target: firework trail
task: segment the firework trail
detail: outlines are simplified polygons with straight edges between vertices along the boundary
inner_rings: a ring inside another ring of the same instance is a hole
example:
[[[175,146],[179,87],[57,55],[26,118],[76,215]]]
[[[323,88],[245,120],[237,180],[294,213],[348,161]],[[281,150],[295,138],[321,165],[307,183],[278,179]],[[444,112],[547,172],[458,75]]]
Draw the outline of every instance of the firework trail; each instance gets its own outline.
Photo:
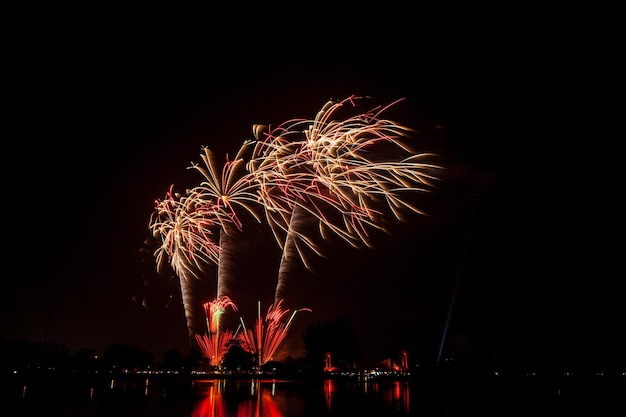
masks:
[[[217,170],[213,161],[213,155],[206,147],[202,156],[207,168],[196,165],[191,166],[205,176],[206,180],[183,196],[173,193],[172,186],[163,200],[157,200],[155,212],[149,223],[155,237],[160,238],[162,243],[155,253],[158,270],[162,271],[165,264],[169,263],[180,280],[183,299],[190,334],[198,330],[193,312],[194,300],[196,294],[194,280],[204,279],[207,271],[206,266],[210,264],[218,264],[218,287],[215,299],[219,299],[226,294],[231,270],[228,262],[232,257],[232,240],[229,234],[242,226],[233,206],[244,206],[249,213],[255,214],[246,201],[255,195],[249,191],[246,183],[235,182],[234,178],[243,161],[239,156],[233,161],[227,161],[224,165],[221,176]]]
[[[236,337],[235,333],[229,330],[221,331],[220,326],[221,318],[229,306],[234,310],[237,311],[235,304],[227,296],[223,296],[210,302],[204,303],[204,307],[206,322],[208,333],[203,335],[195,334],[195,338],[205,357],[211,359],[211,365],[219,366],[227,349],[229,341]]]
[[[310,237],[309,232],[316,222],[320,225],[324,224],[342,235],[342,231],[336,228],[328,214],[343,211],[342,203],[334,199],[323,189],[318,186],[317,178],[311,171],[305,154],[302,150],[303,143],[294,139],[297,132],[288,131],[281,127],[273,132],[265,133],[266,127],[255,126],[255,135],[257,139],[257,145],[254,152],[255,158],[249,162],[248,169],[259,185],[260,198],[266,210],[266,219],[282,252],[277,283],[275,291],[275,306],[282,300],[287,281],[297,263],[301,261],[308,270],[313,269],[305,253],[312,252],[318,256],[324,256],[314,239]],[[266,135],[266,140],[259,140],[262,133]]]
[[[295,310],[289,315],[290,310],[282,307],[282,299],[279,303],[270,305],[267,312],[264,321],[261,316],[261,304],[259,300],[258,305],[258,316],[253,330],[247,329],[242,318],[240,318],[243,329],[241,339],[244,343],[242,345],[257,358],[257,365],[261,366],[272,360],[274,354],[286,336],[296,314],[301,311],[312,311],[307,308]]]
[[[357,98],[353,96],[337,103],[329,102],[322,108],[313,122],[306,131],[306,148],[311,159],[310,163],[319,182],[343,203],[347,231],[356,241],[369,245],[366,227],[382,228],[377,219],[379,212],[374,203],[383,198],[385,207],[390,208],[398,220],[402,220],[402,210],[408,209],[419,214],[425,214],[402,198],[407,194],[418,191],[427,191],[434,186],[433,180],[437,178],[430,173],[439,167],[431,164],[421,163],[421,159],[434,157],[430,153],[416,154],[400,139],[407,136],[412,130],[395,122],[380,118],[383,112],[400,102],[399,100],[385,107],[378,106],[367,112],[336,121],[332,117],[349,103],[348,110],[355,107]]]
[[[257,212],[260,208],[258,201],[257,185],[245,171],[245,155],[252,143],[246,140],[233,161],[227,159],[220,173],[215,162],[215,156],[212,151],[205,147],[202,157],[205,167],[194,164],[191,168],[195,169],[201,173],[206,180],[192,190],[199,204],[210,204],[218,208],[219,212],[213,222],[220,222],[219,236],[220,255],[218,259],[218,269],[216,298],[218,299],[229,294],[229,285],[234,279],[233,269],[237,246],[235,234],[242,229],[241,211],[249,214],[258,222],[262,222]]]
[[[437,178],[433,173],[440,167],[423,161],[435,155],[414,153],[402,140],[412,133],[411,129],[382,117],[384,112],[400,101],[353,115],[361,98],[352,96],[338,102],[328,101],[312,120],[292,119],[274,129],[256,124],[253,129],[256,141],[246,141],[234,159],[227,159],[220,171],[215,163],[213,154],[206,146],[202,156],[204,167],[195,164],[190,167],[199,171],[205,180],[182,197],[168,193],[165,200],[157,202],[157,216],[150,220],[154,235],[161,238],[163,244],[155,254],[158,264],[169,262],[180,279],[188,323],[191,332],[191,307],[194,294],[189,281],[204,273],[206,264],[213,262],[218,266],[215,305],[236,308],[229,297],[229,285],[234,279],[233,267],[238,246],[236,233],[243,231],[243,214],[249,215],[259,223],[263,214],[282,252],[273,304],[268,310],[265,327],[259,315],[255,333],[244,332],[261,363],[273,354],[290,326],[283,321],[287,310],[282,305],[287,284],[297,263],[301,261],[307,269],[312,270],[307,254],[323,255],[318,241],[337,237],[355,247],[372,247],[370,234],[373,229],[388,232],[385,225],[385,215],[389,210],[397,220],[404,220],[404,212],[425,214],[405,197],[416,192],[429,192]],[[219,349],[212,337],[219,334],[219,314],[212,313],[218,320],[205,338],[196,338],[214,355]],[[310,232],[318,229],[317,238]]]
[[[322,255],[316,243],[309,235],[306,218],[317,220],[320,236],[325,240],[334,234],[355,247],[372,247],[368,229],[385,230],[382,211],[389,208],[397,220],[404,220],[403,212],[408,210],[420,214],[426,214],[403,198],[409,193],[429,191],[437,178],[432,173],[438,166],[421,161],[435,155],[427,153],[416,154],[402,141],[412,130],[397,123],[381,118],[382,113],[400,101],[395,102],[385,107],[378,106],[364,113],[341,118],[338,111],[355,109],[358,97],[352,96],[338,102],[328,101],[313,120],[291,119],[272,131],[269,127],[255,126],[254,131],[257,142],[253,158],[247,167],[259,184],[268,222],[283,252],[275,294],[275,304],[282,299],[295,259],[300,259],[308,270],[312,268],[305,255],[305,250],[310,249],[318,256]],[[384,155],[396,159],[383,159]]]
[[[199,204],[198,199],[173,194],[172,186],[163,200],[155,200],[155,212],[150,222],[154,237],[161,239],[161,245],[155,252],[157,267],[161,272],[166,264],[170,264],[177,275],[193,276],[199,278],[206,265],[218,261],[220,254],[220,249],[215,242],[214,229],[218,211],[214,205],[209,202]]]
[[[164,200],[157,200],[155,213],[149,223],[155,237],[160,238],[162,243],[155,253],[158,268],[161,272],[165,264],[169,262],[180,281],[182,297],[190,336],[198,332],[198,319],[196,314],[197,280],[206,279],[208,264],[218,265],[216,303],[228,294],[228,285],[233,279],[232,266],[236,245],[234,234],[241,229],[242,223],[238,216],[238,208],[243,208],[259,221],[252,204],[256,200],[253,183],[241,178],[243,163],[243,155],[250,144],[246,142],[233,161],[227,159],[220,173],[216,166],[214,155],[208,148],[204,148],[202,157],[205,167],[196,164],[189,167],[201,173],[205,179],[200,185],[188,190],[184,196],[174,194],[171,187]]]
[[[196,340],[206,356],[211,359],[212,364],[218,365],[226,351],[228,341],[234,336],[233,332],[221,330],[221,319],[227,307],[237,308],[230,298],[230,285],[235,279],[234,269],[237,259],[238,242],[237,235],[242,229],[243,225],[241,217],[243,212],[250,215],[258,222],[262,221],[256,212],[259,205],[257,201],[256,184],[246,175],[244,155],[250,148],[251,142],[245,141],[233,161],[227,158],[220,172],[215,160],[215,155],[211,150],[205,147],[201,156],[205,167],[195,164],[189,168],[195,169],[203,175],[204,181],[198,186],[190,190],[199,204],[209,204],[218,208],[218,212],[214,223],[219,222],[219,256],[217,260],[217,286],[215,300],[204,305],[206,314],[211,319],[207,321],[208,334],[202,336],[196,335]]]
[[[184,197],[174,194],[171,187],[164,199],[155,201],[156,209],[150,222],[154,238],[160,239],[161,244],[155,252],[157,270],[163,274],[166,265],[170,265],[179,280],[187,325],[190,337],[200,329],[201,319],[197,317],[194,306],[196,305],[195,299],[198,295],[198,286],[207,265],[216,262],[220,254],[220,250],[215,241],[215,237],[213,233],[215,216],[215,208],[210,204],[197,204],[196,199]]]

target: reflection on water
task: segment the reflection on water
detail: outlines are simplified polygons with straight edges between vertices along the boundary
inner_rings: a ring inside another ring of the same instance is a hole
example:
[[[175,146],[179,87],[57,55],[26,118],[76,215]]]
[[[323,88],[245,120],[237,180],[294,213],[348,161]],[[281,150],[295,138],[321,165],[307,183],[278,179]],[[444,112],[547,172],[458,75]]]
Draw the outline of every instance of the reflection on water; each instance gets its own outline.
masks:
[[[405,416],[409,416],[409,383],[405,381],[395,381],[383,384],[375,383],[351,383],[347,384],[334,380],[320,381],[321,387],[296,381],[258,380],[205,380],[193,382],[193,389],[198,397],[190,417],[280,417],[305,415],[306,408],[310,411],[315,408],[317,403],[323,400],[325,410],[319,410],[326,415],[340,415],[333,412],[352,408],[352,402],[369,398],[374,398],[388,409]],[[352,394],[351,398],[343,398],[346,391]]]
[[[362,412],[386,409],[395,412],[399,416],[409,416],[409,383],[405,381],[392,381],[383,383],[371,382],[349,382],[333,380],[319,381],[315,384],[298,381],[260,380],[202,380],[193,382],[192,388],[197,398],[190,417],[282,417],[312,415],[342,415],[346,411],[355,411],[355,401],[368,405]],[[323,403],[323,408],[318,407]],[[310,413],[317,409],[315,413]]]
[[[213,381],[197,381],[193,383],[200,397],[193,409],[191,417],[282,417],[283,415],[278,407],[276,397],[276,382],[246,381],[237,381],[215,380]]]
[[[333,408],[338,408],[343,401],[343,396],[347,392],[353,393],[364,398],[375,398],[389,409],[399,413],[398,415],[409,415],[410,409],[410,384],[406,381],[387,381],[383,383],[373,382],[360,382],[347,384],[343,382],[332,379],[323,381],[323,387],[326,409],[327,411],[332,412]],[[337,397],[337,401],[333,401],[333,397]]]
[[[324,386],[325,402],[327,410],[331,410],[332,406],[332,396],[336,390],[336,381],[334,380],[325,380],[324,382]]]
[[[143,377],[138,375],[117,377],[101,375],[97,377],[43,378],[32,380],[13,379],[1,392],[5,415],[34,416],[92,417],[96,416],[207,417],[326,417],[352,415],[360,416],[369,415],[403,417],[425,416],[444,417],[515,415],[532,416],[547,413],[554,415],[567,415],[584,410],[592,414],[615,415],[626,415],[624,399],[626,381],[603,382],[594,380],[577,383],[546,381],[523,383],[461,381],[456,384],[435,386],[429,381],[386,380],[382,381],[330,380],[216,379],[190,380],[181,378]]]

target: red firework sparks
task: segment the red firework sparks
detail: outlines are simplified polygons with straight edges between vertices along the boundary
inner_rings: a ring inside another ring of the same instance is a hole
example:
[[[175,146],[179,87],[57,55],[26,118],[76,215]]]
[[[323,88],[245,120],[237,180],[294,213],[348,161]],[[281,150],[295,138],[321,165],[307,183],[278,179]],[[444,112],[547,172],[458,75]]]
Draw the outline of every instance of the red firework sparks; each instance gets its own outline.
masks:
[[[242,337],[244,341],[244,347],[249,351],[254,354],[257,359],[258,367],[272,360],[274,354],[281,343],[287,335],[293,319],[299,311],[312,311],[307,308],[295,310],[288,316],[290,310],[282,308],[282,300],[277,305],[273,304],[269,307],[264,320],[262,320],[260,311],[260,302],[258,302],[258,317],[254,327],[254,331],[246,328],[242,318],[241,321],[243,328]]]
[[[203,335],[195,334],[196,340],[203,353],[206,358],[210,359],[212,365],[219,366],[227,350],[228,344],[235,336],[231,330],[220,331],[220,323],[222,315],[226,312],[227,307],[231,307],[235,312],[237,309],[234,303],[228,297],[224,296],[204,304],[205,315],[207,323],[208,333]]]

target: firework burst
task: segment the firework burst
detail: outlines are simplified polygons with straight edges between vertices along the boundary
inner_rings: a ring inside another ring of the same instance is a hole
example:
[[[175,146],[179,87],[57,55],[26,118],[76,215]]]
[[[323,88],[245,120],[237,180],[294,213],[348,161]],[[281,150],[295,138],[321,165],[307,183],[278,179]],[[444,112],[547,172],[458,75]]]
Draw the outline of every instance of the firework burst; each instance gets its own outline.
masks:
[[[234,311],[238,311],[235,305],[227,296],[224,296],[203,304],[207,326],[207,333],[202,335],[198,334],[195,335],[196,340],[203,353],[203,355],[211,361],[211,365],[219,366],[228,347],[228,343],[236,336],[235,333],[229,330],[221,330],[221,319],[227,308],[231,307]]]
[[[389,209],[397,220],[404,220],[404,212],[425,213],[404,198],[412,193],[430,191],[437,177],[432,173],[441,167],[424,162],[435,155],[428,153],[415,154],[403,140],[413,131],[407,127],[381,117],[383,113],[401,101],[397,101],[385,107],[378,106],[368,111],[347,117],[340,114],[343,110],[354,111],[360,98],[352,96],[338,102],[328,101],[313,120],[295,119],[285,122],[275,129],[258,125],[254,128],[257,144],[248,168],[260,186],[260,196],[266,209],[267,219],[277,241],[283,251],[275,295],[275,304],[281,300],[295,258],[301,260],[306,268],[311,269],[305,253],[312,251],[316,256],[323,256],[317,240],[310,234],[310,223],[316,221],[321,238],[325,240],[336,235],[354,247],[371,246],[370,230],[386,230],[382,220]]]
[[[258,200],[258,186],[245,170],[245,156],[253,143],[246,141],[232,161],[227,157],[220,172],[215,156],[212,151],[205,147],[201,156],[205,167],[195,164],[190,167],[203,174],[204,180],[199,186],[192,189],[191,193],[199,205],[209,205],[216,208],[215,212],[205,214],[216,216],[209,221],[213,224],[219,224],[219,241],[220,255],[217,260],[218,266],[216,299],[219,299],[224,296],[229,296],[229,284],[234,281],[233,266],[235,262],[238,247],[235,235],[243,229],[242,215],[247,214],[258,222],[262,222],[258,212],[263,209]]]
[[[282,300],[276,304],[272,304],[268,309],[264,320],[261,316],[261,304],[259,300],[258,305],[258,317],[255,323],[254,330],[246,328],[244,320],[240,319],[242,324],[243,330],[241,334],[241,338],[244,348],[250,352],[256,357],[258,366],[261,366],[272,360],[277,349],[287,335],[293,319],[298,312],[303,311],[312,311],[307,308],[293,310],[289,316],[291,310],[283,308]]]
[[[388,232],[385,219],[389,213],[396,220],[406,220],[406,213],[425,214],[407,198],[418,192],[430,192],[434,187],[439,166],[427,162],[436,155],[428,153],[414,153],[406,140],[414,133],[412,129],[382,116],[402,100],[360,112],[361,97],[351,96],[343,100],[327,102],[312,120],[292,119],[273,129],[269,126],[254,125],[255,141],[245,141],[234,159],[227,159],[220,169],[213,153],[205,147],[201,156],[205,166],[194,164],[190,167],[201,173],[205,181],[180,196],[170,191],[162,201],[158,201],[150,227],[162,243],[155,255],[158,265],[169,263],[180,279],[188,326],[192,330],[191,304],[195,295],[191,279],[206,275],[206,265],[213,263],[218,266],[216,295],[213,302],[204,304],[208,333],[195,339],[214,364],[221,359],[228,337],[240,337],[256,356],[260,365],[270,360],[285,336],[296,312],[307,309],[294,310],[290,317],[283,303],[287,282],[298,261],[311,271],[310,254],[324,256],[319,243],[337,237],[355,248],[372,247],[371,231]],[[219,319],[228,307],[237,308],[229,297],[230,284],[234,279],[234,265],[239,246],[236,233],[244,232],[246,216],[261,224],[265,220],[282,252],[273,303],[262,321],[260,312],[253,331],[245,329],[240,335],[221,331]]]
[[[161,244],[155,252],[157,269],[161,274],[169,264],[179,280],[189,335],[192,336],[199,328],[199,319],[194,312],[195,299],[199,296],[197,289],[199,281],[203,279],[208,265],[215,262],[220,257],[220,248],[215,242],[214,234],[216,214],[215,206],[211,204],[201,204],[195,199],[174,194],[171,186],[164,199],[155,201],[156,211],[150,222],[153,236],[160,240]]]

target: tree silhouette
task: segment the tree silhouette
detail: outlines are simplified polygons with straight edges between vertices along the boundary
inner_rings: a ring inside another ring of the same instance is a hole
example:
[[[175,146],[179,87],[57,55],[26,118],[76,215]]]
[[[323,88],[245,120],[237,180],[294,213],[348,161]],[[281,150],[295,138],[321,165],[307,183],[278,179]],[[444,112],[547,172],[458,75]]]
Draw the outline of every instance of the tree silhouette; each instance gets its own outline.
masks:
[[[254,355],[241,346],[241,342],[237,339],[232,339],[228,345],[227,352],[225,353],[221,364],[224,369],[232,371],[248,371],[253,370],[255,366]]]
[[[119,371],[125,370],[146,369],[154,362],[154,357],[150,352],[140,349],[133,345],[119,344],[115,344],[105,348],[104,355],[105,362],[110,369],[115,369]]]

